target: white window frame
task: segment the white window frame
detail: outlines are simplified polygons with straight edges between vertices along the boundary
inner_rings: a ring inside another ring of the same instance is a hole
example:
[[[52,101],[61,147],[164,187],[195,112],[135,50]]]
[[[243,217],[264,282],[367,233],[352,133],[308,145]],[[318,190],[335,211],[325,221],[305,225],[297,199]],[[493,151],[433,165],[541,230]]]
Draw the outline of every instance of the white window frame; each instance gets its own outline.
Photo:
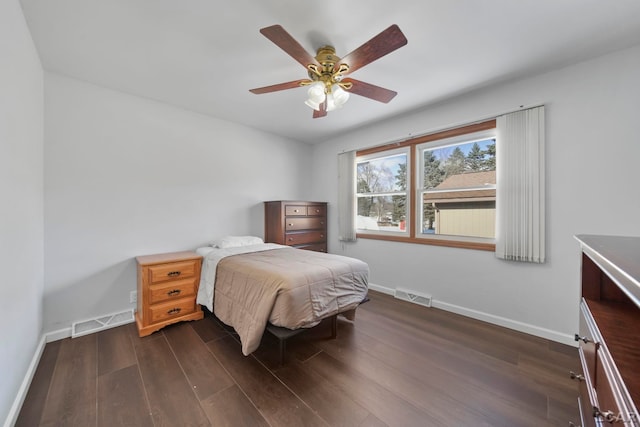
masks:
[[[460,242],[483,243],[495,244],[495,236],[491,238],[472,236],[462,236],[443,234],[428,234],[422,232],[423,216],[424,211],[423,206],[424,201],[423,196],[425,190],[424,185],[424,151],[475,142],[482,141],[489,139],[495,139],[497,147],[498,142],[496,129],[490,129],[481,131],[419,144],[415,146],[415,166],[416,174],[415,179],[416,187],[413,196],[415,199],[415,210],[414,214],[415,222],[415,238],[426,241],[431,240],[455,241]],[[496,181],[496,187],[500,184]]]
[[[402,147],[397,149],[383,151],[356,157],[355,163],[356,175],[358,164],[363,162],[369,160],[391,157],[401,154],[406,155],[406,185],[407,189],[403,192],[367,193],[376,196],[388,196],[405,195],[406,199],[405,214],[405,222],[406,226],[404,231],[374,230],[356,228],[357,235],[367,235],[390,236],[408,237],[410,232],[409,225],[412,220],[412,216],[410,207],[410,203],[412,195],[410,189],[410,184],[412,171],[410,147]],[[356,210],[355,214],[358,215],[357,208],[358,197],[366,194],[357,192],[357,177],[356,180],[356,192],[355,196]],[[357,228],[357,219],[356,226]]]

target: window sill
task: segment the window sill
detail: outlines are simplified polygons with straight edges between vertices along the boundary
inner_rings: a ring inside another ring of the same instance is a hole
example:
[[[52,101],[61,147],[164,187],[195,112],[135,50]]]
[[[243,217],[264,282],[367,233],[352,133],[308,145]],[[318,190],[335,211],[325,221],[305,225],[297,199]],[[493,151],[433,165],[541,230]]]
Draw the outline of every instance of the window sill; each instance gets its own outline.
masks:
[[[372,234],[367,234],[359,233],[355,235],[357,238],[377,240],[392,241],[397,242],[418,244],[440,246],[489,251],[495,251],[495,243],[472,242],[468,241],[449,240],[443,239],[418,238]]]

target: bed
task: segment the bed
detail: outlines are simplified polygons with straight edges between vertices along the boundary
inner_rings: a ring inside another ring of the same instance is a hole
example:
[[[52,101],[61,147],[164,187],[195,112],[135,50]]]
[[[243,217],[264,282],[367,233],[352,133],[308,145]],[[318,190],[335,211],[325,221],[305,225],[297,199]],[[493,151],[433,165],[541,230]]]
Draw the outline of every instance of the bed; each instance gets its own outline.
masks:
[[[203,262],[197,303],[205,306],[226,324],[233,327],[240,337],[243,355],[248,355],[257,349],[267,325],[294,330],[313,327],[325,319],[341,313],[353,320],[356,307],[367,297],[369,266],[363,261],[343,256],[297,249],[277,244],[264,243],[258,238],[253,238],[258,240],[245,239],[243,245],[227,245],[218,243],[196,251],[203,256]]]

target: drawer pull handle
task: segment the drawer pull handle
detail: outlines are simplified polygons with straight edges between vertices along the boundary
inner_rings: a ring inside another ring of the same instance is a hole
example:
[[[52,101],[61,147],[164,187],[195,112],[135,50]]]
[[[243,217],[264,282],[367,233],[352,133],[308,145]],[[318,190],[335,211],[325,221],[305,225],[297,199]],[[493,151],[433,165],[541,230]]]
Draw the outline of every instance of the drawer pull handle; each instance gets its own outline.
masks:
[[[294,212],[297,213],[300,211],[298,209],[294,209]]]
[[[182,292],[181,291],[180,289],[174,289],[172,290],[167,292],[168,297],[169,296],[173,296],[178,295]]]
[[[291,242],[293,241],[293,238],[289,237],[291,238],[288,238],[288,241]]]
[[[179,271],[172,271],[167,274],[167,276],[172,277],[176,277],[180,275],[182,273]]]
[[[573,371],[570,371],[570,378],[576,380],[580,381],[584,381],[585,379],[585,377],[583,375],[574,373]]]
[[[574,340],[577,341],[583,341],[586,345],[586,343],[593,342],[593,341],[586,337],[582,337],[578,334],[575,334],[574,336]]]
[[[289,223],[288,226],[291,227],[294,225],[291,223]]]
[[[167,314],[171,315],[180,313],[181,312],[181,308],[173,308],[169,310],[168,309]]]

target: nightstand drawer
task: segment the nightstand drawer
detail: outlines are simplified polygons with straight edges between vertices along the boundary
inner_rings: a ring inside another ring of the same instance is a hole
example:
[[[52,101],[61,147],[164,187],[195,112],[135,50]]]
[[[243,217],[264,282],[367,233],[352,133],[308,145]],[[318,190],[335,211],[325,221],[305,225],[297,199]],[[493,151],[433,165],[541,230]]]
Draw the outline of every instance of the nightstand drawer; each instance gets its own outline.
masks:
[[[193,296],[195,293],[195,278],[188,278],[186,279],[170,281],[149,286],[149,304],[154,304],[168,300],[174,300],[189,296]]]
[[[173,318],[177,318],[185,315],[194,312],[196,308],[194,298],[190,297],[155,305],[149,307],[150,317],[150,322],[153,323]]]
[[[194,276],[198,267],[198,261],[187,261],[183,262],[170,263],[152,266],[148,266],[149,276],[149,284],[159,283],[170,280],[192,277]]]
[[[309,231],[311,232],[294,233],[290,233],[286,234],[286,245],[295,245],[312,243],[319,242],[326,242],[326,234],[322,231]]]

